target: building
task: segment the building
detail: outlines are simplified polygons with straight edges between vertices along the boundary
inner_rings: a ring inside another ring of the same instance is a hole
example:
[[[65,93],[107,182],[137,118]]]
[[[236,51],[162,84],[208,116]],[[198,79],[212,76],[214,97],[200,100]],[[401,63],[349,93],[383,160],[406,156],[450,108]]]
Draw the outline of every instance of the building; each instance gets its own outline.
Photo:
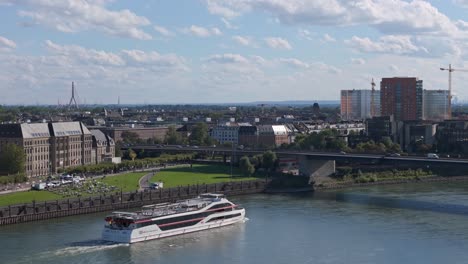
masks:
[[[117,142],[123,140],[122,134],[129,132],[135,133],[139,139],[144,140],[154,139],[162,142],[165,138],[168,131],[168,127],[98,127],[97,129],[101,130],[104,133],[113,139]]]
[[[51,170],[54,174],[60,169],[67,169],[65,168],[81,165],[87,165],[92,163],[91,155],[92,149],[92,133],[80,122],[61,122],[57,123],[48,123],[50,134],[50,152],[49,154],[50,158]]]
[[[341,90],[341,116],[343,120],[361,120],[373,117],[372,116],[372,112],[374,112],[374,116],[380,116],[380,91],[364,90]],[[371,106],[372,98],[374,99],[374,111],[371,110]]]
[[[115,143],[113,139],[106,135],[100,130],[92,129],[94,130],[90,130],[92,137],[93,142],[92,143],[92,163],[97,164],[108,160],[112,160],[115,156]]]
[[[26,155],[25,172],[28,177],[46,175],[50,172],[49,156],[50,146],[50,135],[49,128],[47,123],[39,123],[31,124],[25,123],[23,124],[4,124],[0,125],[0,149],[7,144],[15,144],[23,148]]]
[[[258,146],[262,147],[273,146],[279,146],[283,144],[289,144],[290,142],[288,130],[284,125],[259,125],[258,127],[257,125],[258,133]]]
[[[258,143],[258,134],[257,127],[255,126],[246,126],[244,125],[239,127],[239,144],[242,145],[246,146],[257,147]]]
[[[26,155],[25,172],[28,177],[41,176],[55,173],[59,170],[73,166],[91,164],[92,144],[92,136],[89,130],[80,122],[61,122],[59,123],[42,123],[4,124],[0,125],[0,149],[5,145],[9,143],[15,144],[23,148]]]
[[[391,78],[383,78],[380,84],[381,116],[388,116],[393,115],[396,121],[421,120],[423,117],[423,81],[419,80],[415,77],[395,77]]]
[[[396,123],[394,120],[393,116],[383,116],[379,117],[375,117],[366,120],[366,129],[368,137],[372,140],[376,141],[380,141],[385,138],[389,138],[393,140],[395,139],[396,131]]]
[[[447,119],[451,116],[449,112],[449,90],[424,90],[423,95],[423,120],[441,121]]]
[[[435,143],[437,127],[438,125],[430,122],[412,121],[407,121],[405,122],[400,122],[398,131],[397,135],[397,139],[396,143],[398,143],[404,151],[411,152],[418,152],[417,146],[423,144],[430,147]]]
[[[231,143],[238,144],[239,138],[239,125],[236,123],[229,123],[229,122],[224,125],[219,125],[212,128],[210,132],[210,136],[221,144],[227,143]]]
[[[459,153],[468,153],[468,121],[456,120],[447,120],[438,124],[436,135],[437,147],[438,145],[438,151],[448,153],[458,152]]]

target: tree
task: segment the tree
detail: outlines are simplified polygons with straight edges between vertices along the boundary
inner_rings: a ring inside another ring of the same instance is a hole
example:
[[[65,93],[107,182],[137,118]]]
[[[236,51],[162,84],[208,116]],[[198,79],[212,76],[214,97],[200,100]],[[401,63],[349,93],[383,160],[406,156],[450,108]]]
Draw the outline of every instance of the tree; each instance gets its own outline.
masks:
[[[168,129],[168,131],[165,138],[166,143],[172,145],[178,145],[183,144],[184,141],[182,137],[176,130],[175,126],[169,126]]]
[[[207,145],[211,143],[211,141],[208,134],[208,126],[204,123],[201,122],[196,124],[193,128],[189,137],[190,143],[196,145]]]
[[[128,143],[133,144],[138,143],[140,140],[139,135],[137,133],[130,131],[123,131],[121,135],[122,138],[124,143]]]
[[[250,160],[247,156],[243,156],[239,161],[239,167],[241,171],[244,176],[248,176],[252,175],[255,171],[255,167],[250,163]]]
[[[26,155],[23,148],[11,143],[9,143],[4,146],[0,152],[0,171],[4,173],[13,174],[19,173],[22,174],[25,172]]]
[[[275,153],[271,151],[266,151],[263,155],[262,159],[263,167],[267,169],[267,171],[270,171],[274,166],[277,159],[277,157]]]
[[[136,152],[131,149],[128,149],[128,153],[129,157],[133,162],[137,156]]]
[[[121,151],[122,146],[122,142],[120,141],[119,141],[115,143],[115,149],[114,147],[115,157],[122,157],[122,149]]]

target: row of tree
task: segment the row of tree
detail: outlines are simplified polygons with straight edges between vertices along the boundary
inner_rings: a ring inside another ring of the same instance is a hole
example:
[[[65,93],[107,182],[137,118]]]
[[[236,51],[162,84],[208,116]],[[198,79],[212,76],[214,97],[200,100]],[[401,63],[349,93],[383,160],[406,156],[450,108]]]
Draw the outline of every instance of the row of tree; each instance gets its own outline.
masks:
[[[135,156],[131,155],[134,158],[131,160],[124,160],[119,164],[107,163],[103,163],[91,165],[85,165],[73,167],[68,168],[63,170],[59,170],[59,174],[64,172],[68,173],[81,174],[88,174],[92,175],[101,174],[113,173],[138,169],[148,168],[158,166],[169,163],[190,162],[193,158],[195,154],[181,154],[171,155],[165,154],[155,158],[150,158],[136,159],[136,154],[134,151]]]
[[[254,174],[257,169],[263,168],[269,173],[274,169],[277,164],[277,157],[275,153],[271,151],[267,151],[262,154],[259,154],[251,157],[245,156],[241,157],[239,161],[239,168],[241,172],[244,176],[250,176]]]

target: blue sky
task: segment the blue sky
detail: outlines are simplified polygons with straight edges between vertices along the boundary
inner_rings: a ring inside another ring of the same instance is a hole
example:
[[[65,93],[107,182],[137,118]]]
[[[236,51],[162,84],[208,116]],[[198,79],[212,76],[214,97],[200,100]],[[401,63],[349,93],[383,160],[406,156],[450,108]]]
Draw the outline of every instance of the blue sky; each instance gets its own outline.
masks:
[[[249,102],[263,100],[338,100],[340,89],[370,89],[370,79],[398,76],[415,76],[423,79],[425,89],[444,89],[448,88],[447,73],[438,69],[451,63],[455,68],[467,69],[468,47],[468,0],[265,0],[162,0],[140,1],[98,0],[0,0],[0,104],[47,104],[66,103],[69,97],[71,82],[75,82],[81,103],[116,103],[119,95],[122,103],[204,103]],[[458,100],[466,100],[468,96],[468,72],[454,72],[453,89]]]

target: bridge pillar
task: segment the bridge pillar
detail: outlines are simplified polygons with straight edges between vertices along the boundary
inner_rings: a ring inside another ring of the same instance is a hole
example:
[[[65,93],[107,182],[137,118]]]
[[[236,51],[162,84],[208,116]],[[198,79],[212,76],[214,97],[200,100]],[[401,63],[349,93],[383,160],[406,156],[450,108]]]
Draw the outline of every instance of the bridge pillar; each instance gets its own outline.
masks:
[[[299,156],[299,172],[301,175],[310,176],[309,184],[315,182],[320,178],[326,178],[336,172],[335,160],[323,160],[315,159],[309,156]]]

